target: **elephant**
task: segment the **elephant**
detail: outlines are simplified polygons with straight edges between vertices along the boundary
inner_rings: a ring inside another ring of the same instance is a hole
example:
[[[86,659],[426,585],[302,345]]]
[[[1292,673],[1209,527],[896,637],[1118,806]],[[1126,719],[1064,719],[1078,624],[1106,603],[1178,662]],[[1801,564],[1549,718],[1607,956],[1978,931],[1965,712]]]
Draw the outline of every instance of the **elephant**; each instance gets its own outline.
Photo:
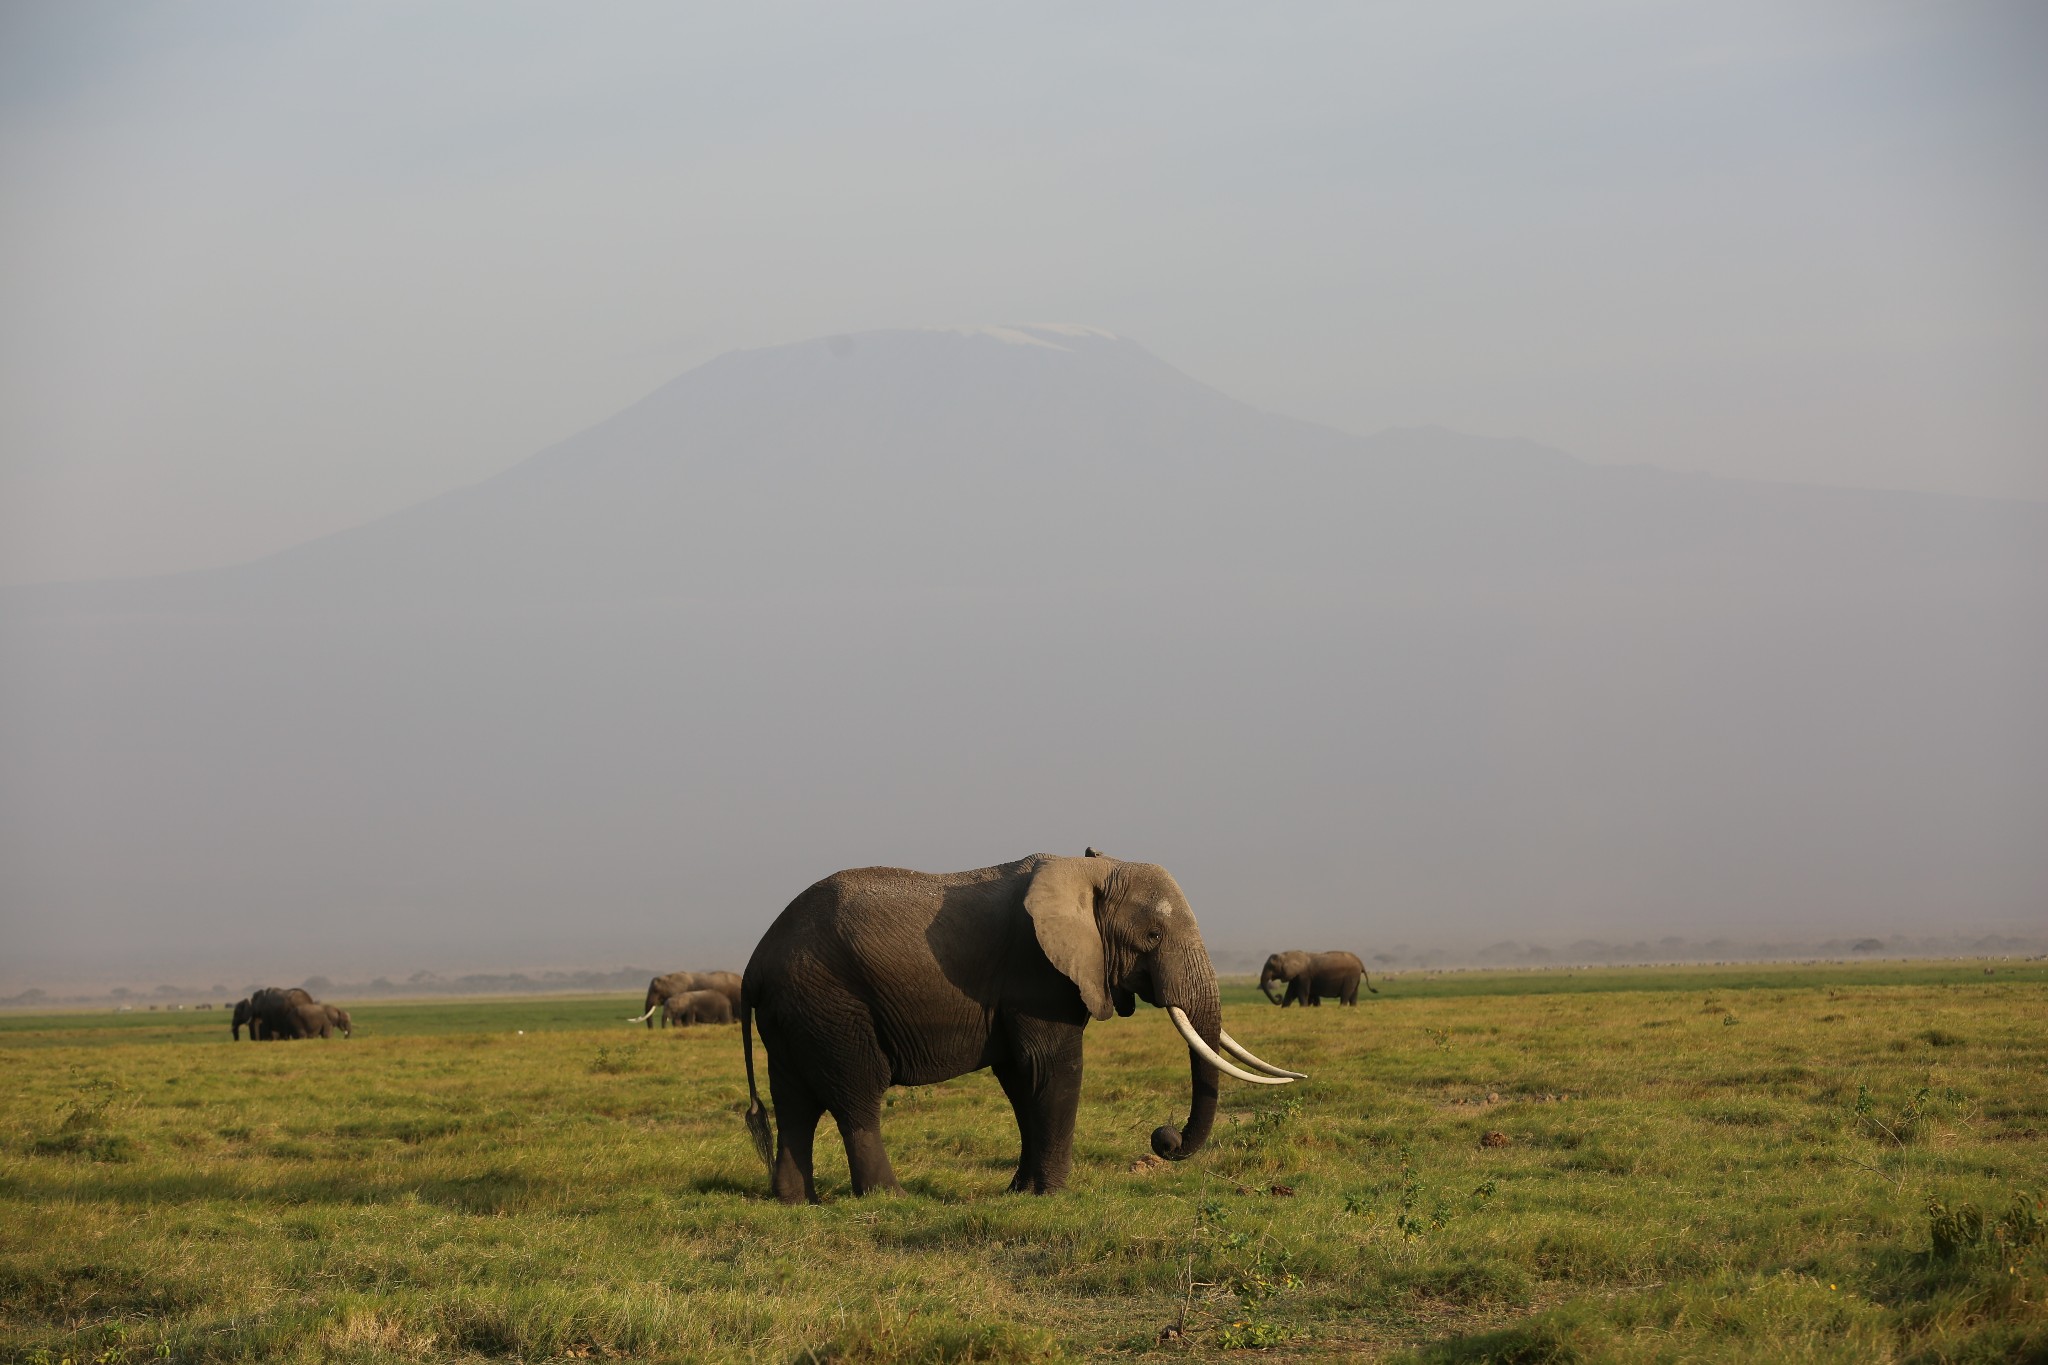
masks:
[[[323,1004],[322,1007],[332,1027],[340,1032],[344,1038],[352,1037],[352,1020],[348,1010],[332,1004]]]
[[[273,1036],[281,1039],[330,1038],[335,1026],[327,1007],[317,1002],[294,1002],[285,1018],[284,1022]]]
[[[822,1113],[831,1112],[844,1140],[854,1194],[901,1189],[882,1143],[879,1111],[887,1087],[932,1084],[991,1067],[1019,1122],[1021,1148],[1010,1190],[1043,1194],[1061,1190],[1069,1177],[1082,1071],[1082,1034],[1089,1021],[1133,1013],[1139,998],[1165,1011],[1189,1048],[1192,1101],[1184,1127],[1161,1126],[1150,1137],[1155,1154],[1178,1161],[1202,1149],[1215,1119],[1219,1071],[1260,1084],[1286,1084],[1303,1076],[1260,1061],[1223,1031],[1217,978],[1186,897],[1164,867],[1109,858],[1041,855],[950,875],[875,867],[836,872],[798,895],[764,933],[745,971],[740,1023],[749,1095],[746,1124],[779,1200],[819,1202],[811,1169],[815,1130]],[[767,1053],[774,1131],[756,1086],[752,1030],[757,1018]]]
[[[1370,993],[1377,994],[1377,989],[1371,986],[1361,959],[1355,954],[1344,951],[1313,953],[1297,950],[1273,953],[1267,960],[1259,978],[1259,990],[1281,1007],[1297,1001],[1307,1006],[1318,1006],[1323,996],[1335,996],[1345,1005],[1356,1006],[1359,986],[1362,982]],[[1285,994],[1276,1000],[1271,987],[1276,980],[1286,985]]]
[[[701,988],[669,997],[664,1003],[664,1024],[724,1024],[733,1022],[734,1015],[730,1000],[723,991]]]
[[[741,1000],[741,978],[739,974],[723,970],[706,972],[679,971],[655,977],[650,982],[643,1002],[645,1013],[630,1018],[635,1022],[644,1022],[650,1030],[654,1027],[654,1018],[664,1003],[672,996],[696,990],[714,990],[726,995],[732,1011],[737,1015]],[[667,1017],[663,1014],[663,1027],[667,1026]]]
[[[314,1003],[311,995],[301,988],[264,987],[253,991],[243,1000],[237,1002],[231,1021],[231,1032],[238,1041],[240,1026],[247,1024],[252,1040],[294,1036],[296,1006]]]

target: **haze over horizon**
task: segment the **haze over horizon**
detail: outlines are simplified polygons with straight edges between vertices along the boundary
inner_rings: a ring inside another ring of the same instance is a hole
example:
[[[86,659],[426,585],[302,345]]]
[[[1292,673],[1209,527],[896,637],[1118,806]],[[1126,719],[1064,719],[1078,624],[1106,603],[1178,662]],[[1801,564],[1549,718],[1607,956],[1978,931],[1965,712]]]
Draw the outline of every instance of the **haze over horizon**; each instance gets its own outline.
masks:
[[[1583,462],[1546,447],[1421,427],[1363,438],[1253,409],[1100,328],[1027,326],[875,331],[726,354],[495,478],[241,567],[152,579],[0,589],[0,884],[11,970],[61,974],[124,955],[156,965],[308,960],[328,976],[425,966],[517,966],[706,955],[731,963],[797,889],[842,865],[970,866],[1090,844],[1173,867],[1215,941],[1237,951],[1264,934],[1378,945],[1828,936],[2031,929],[2048,876],[2048,735],[2037,722],[2048,662],[2048,506],[1775,484]]]
[[[2048,9],[2016,3],[1288,7],[661,6],[180,4],[10,6],[0,26],[0,987],[139,967],[167,980],[741,959],[765,920],[817,875],[860,863],[953,869],[1092,844],[1173,869],[1215,944],[1457,945],[2039,932],[2048,918],[2048,353]]]

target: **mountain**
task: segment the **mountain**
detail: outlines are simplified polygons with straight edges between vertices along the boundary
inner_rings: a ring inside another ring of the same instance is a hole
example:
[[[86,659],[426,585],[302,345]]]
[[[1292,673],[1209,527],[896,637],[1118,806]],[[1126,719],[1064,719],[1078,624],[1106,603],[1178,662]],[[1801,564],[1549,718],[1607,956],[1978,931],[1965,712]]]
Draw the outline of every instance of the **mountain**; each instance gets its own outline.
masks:
[[[1770,931],[1803,938],[2037,921],[2048,900],[2048,506],[1747,482],[1583,462],[1535,445],[1420,428],[1361,438],[1255,410],[1187,377],[1131,342],[1082,327],[874,332],[722,356],[496,478],[252,564],[164,579],[0,590],[0,920],[15,963],[74,968],[114,955],[154,964],[499,967],[651,953],[736,964],[769,918],[810,879],[863,862],[956,868],[1089,843],[1173,867],[1217,944],[1534,939]]]

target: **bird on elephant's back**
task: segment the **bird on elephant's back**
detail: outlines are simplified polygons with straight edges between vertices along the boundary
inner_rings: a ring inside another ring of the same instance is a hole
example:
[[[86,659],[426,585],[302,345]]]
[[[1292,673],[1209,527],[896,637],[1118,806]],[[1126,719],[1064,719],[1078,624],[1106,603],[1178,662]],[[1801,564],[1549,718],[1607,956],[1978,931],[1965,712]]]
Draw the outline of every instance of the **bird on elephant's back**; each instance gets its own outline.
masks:
[[[1191,1106],[1186,1124],[1153,1131],[1154,1153],[1176,1161],[1201,1149],[1215,1120],[1219,1071],[1260,1084],[1284,1084],[1301,1076],[1256,1059],[1223,1030],[1216,976],[1185,895],[1164,868],[1095,855],[1079,858],[1040,855],[962,873],[930,874],[895,868],[862,868],[829,876],[796,897],[764,934],[746,970],[740,1019],[750,1097],[747,1122],[778,1197],[790,1202],[817,1198],[810,1158],[818,1118],[831,1111],[843,1135],[854,1193],[899,1188],[879,1133],[881,1099],[888,1086],[930,1084],[990,1066],[1019,1118],[1021,1148],[1012,1190],[1046,1193],[1063,1188],[1069,1173],[1082,1070],[1082,1033],[1088,1021],[1133,1013],[1139,999],[1165,1010],[1190,1050]],[[756,1020],[768,1051],[774,1132],[756,1087],[751,1043]]]

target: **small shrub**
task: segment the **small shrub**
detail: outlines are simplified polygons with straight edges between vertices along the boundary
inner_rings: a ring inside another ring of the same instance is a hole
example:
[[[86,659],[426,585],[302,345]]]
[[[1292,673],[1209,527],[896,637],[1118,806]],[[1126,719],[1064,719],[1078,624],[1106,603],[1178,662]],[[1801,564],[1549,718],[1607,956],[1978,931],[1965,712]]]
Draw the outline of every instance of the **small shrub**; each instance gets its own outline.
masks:
[[[82,1155],[95,1162],[122,1162],[132,1159],[137,1149],[133,1140],[124,1134],[109,1131],[109,1112],[125,1089],[113,1081],[100,1078],[79,1079],[79,1093],[66,1105],[56,1129],[50,1134],[33,1142],[30,1150],[39,1155]]]
[[[1927,1208],[1931,1258],[1948,1263],[1982,1248],[1996,1249],[2004,1272],[2015,1275],[2034,1250],[2048,1241],[2048,1219],[2043,1219],[2043,1201],[2022,1190],[2013,1194],[2006,1211],[1990,1219],[1973,1204],[1964,1203],[1952,1208],[1938,1199],[1929,1201]]]
[[[1404,1147],[1400,1153],[1402,1183],[1397,1199],[1396,1227],[1407,1241],[1420,1238],[1447,1225],[1449,1215],[1440,1201],[1431,1201],[1427,1213],[1423,1207],[1427,1193],[1415,1168],[1411,1148]]]
[[[1963,1046],[1966,1042],[1961,1036],[1938,1028],[1930,1028],[1915,1035],[1932,1046],[1942,1048]]]
[[[1263,1349],[1284,1344],[1290,1339],[1290,1334],[1278,1324],[1267,1320],[1244,1318],[1233,1321],[1218,1331],[1217,1344],[1224,1349]]]
[[[1938,1200],[1931,1200],[1927,1208],[1931,1254],[1935,1259],[1945,1261],[1953,1260],[1963,1252],[1982,1243],[1985,1229],[1983,1213],[1972,1205],[1964,1204],[1953,1209]]]
[[[635,1068],[638,1064],[637,1050],[623,1047],[615,1049],[605,1045],[600,1045],[589,1067],[592,1074],[622,1074]]]

